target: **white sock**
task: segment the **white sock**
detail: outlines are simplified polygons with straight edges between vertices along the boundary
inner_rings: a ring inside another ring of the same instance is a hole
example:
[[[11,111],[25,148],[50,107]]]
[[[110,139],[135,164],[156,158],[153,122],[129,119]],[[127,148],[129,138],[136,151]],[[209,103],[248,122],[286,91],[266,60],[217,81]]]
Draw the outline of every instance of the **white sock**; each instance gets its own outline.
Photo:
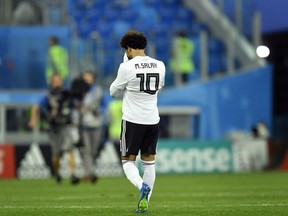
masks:
[[[140,175],[139,172],[139,171],[135,164],[135,161],[122,160],[122,164],[124,172],[128,180],[136,187],[140,190],[142,187],[143,180]]]
[[[149,194],[148,200],[150,199],[154,185],[156,177],[155,165],[155,161],[143,161],[142,159],[143,171],[143,181],[150,186],[151,190]]]

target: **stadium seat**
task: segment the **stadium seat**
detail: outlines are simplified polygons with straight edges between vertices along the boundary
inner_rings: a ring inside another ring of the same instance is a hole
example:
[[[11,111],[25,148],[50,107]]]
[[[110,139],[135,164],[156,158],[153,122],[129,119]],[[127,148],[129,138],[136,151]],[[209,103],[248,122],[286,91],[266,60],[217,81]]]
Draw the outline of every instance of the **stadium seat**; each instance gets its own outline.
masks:
[[[178,7],[177,10],[176,15],[176,19],[180,21],[179,22],[185,21],[187,22],[191,22],[191,20],[195,20],[195,16],[191,10],[183,7],[181,6],[182,7]]]
[[[102,19],[102,11],[101,9],[97,9],[91,8],[93,9],[88,9],[86,12],[87,21],[92,25],[96,25],[94,24],[98,22]]]
[[[86,0],[77,0],[69,2],[71,5],[75,5],[78,10],[86,10],[87,8]]]
[[[111,24],[112,26],[113,22],[114,22],[119,19],[120,19],[119,15],[119,11],[118,11],[114,9],[108,8],[110,9],[106,9],[105,12],[102,12],[103,19],[105,20],[106,24],[110,25]]]
[[[103,0],[91,0],[92,2],[91,7],[97,10],[98,9],[103,9],[107,6],[107,2],[109,1]]]
[[[177,7],[177,6],[181,5],[182,1],[181,3],[181,0],[162,0],[162,2],[164,5],[168,5],[173,7]]]
[[[87,38],[85,39],[89,38],[90,35],[93,29],[91,25],[88,23],[84,21],[80,22],[77,26],[78,31],[78,35],[82,38]]]
[[[202,31],[204,31],[209,32],[207,26],[206,26],[201,23],[198,23],[195,22],[191,23],[191,25],[189,31],[191,34],[195,34],[196,35],[200,33]]]
[[[154,8],[150,7],[146,7],[148,6],[144,7],[139,11],[139,17],[141,21],[146,23],[147,24],[154,24],[158,21],[158,17],[157,12]],[[147,18],[148,16],[148,20]]]
[[[190,31],[191,27],[192,27],[190,23],[186,22],[180,22],[176,20],[173,20],[173,21],[170,26],[170,30],[172,31],[173,35],[180,31],[185,30],[189,35]]]
[[[146,6],[152,7],[156,9],[157,10],[159,10],[162,6],[161,1],[157,0],[144,0]]]
[[[122,20],[130,23],[133,25],[137,20],[138,13],[134,10],[129,9],[125,9],[121,11],[120,14]]]
[[[80,10],[71,10],[70,12],[69,10],[69,15],[72,20],[76,23],[78,24],[79,23],[84,20],[84,13],[85,15],[84,11]]]
[[[162,8],[160,9],[158,14],[159,18],[159,19],[161,22],[165,22],[167,24],[173,24],[171,23],[175,20],[175,16],[174,18],[176,11],[176,9],[172,7],[168,7],[166,8]]]
[[[119,20],[115,22],[113,26],[113,31],[115,38],[117,41],[120,40],[120,39],[124,33],[126,33],[131,27],[131,26],[128,22],[120,20]]]
[[[129,2],[130,1],[116,0],[110,0],[105,2],[108,2],[106,3],[108,7],[116,9],[123,9],[127,7]]]
[[[224,47],[223,43],[220,40],[216,39],[211,39],[213,38],[209,39],[208,46],[209,53],[213,53],[217,54],[218,52],[218,54],[223,52],[224,51]]]
[[[156,53],[156,57],[159,58],[164,61],[169,61],[171,46],[171,39],[168,37],[164,37],[162,38],[156,38],[154,41]]]
[[[155,39],[160,38],[158,39],[166,38],[168,34],[169,36],[171,33],[171,26],[170,24],[166,25],[166,23],[161,23],[161,25],[157,25],[157,27],[153,29],[152,29]]]
[[[111,27],[110,25],[104,22],[101,23],[100,22],[98,26],[97,24],[97,29],[95,29],[102,37],[103,39],[107,40],[107,37],[108,39],[111,35],[112,34]]]
[[[215,52],[214,54],[210,54],[209,57],[209,67],[208,72],[209,70],[209,75],[212,76],[220,72],[223,72],[224,68],[222,57],[224,56],[220,53],[216,54]]]

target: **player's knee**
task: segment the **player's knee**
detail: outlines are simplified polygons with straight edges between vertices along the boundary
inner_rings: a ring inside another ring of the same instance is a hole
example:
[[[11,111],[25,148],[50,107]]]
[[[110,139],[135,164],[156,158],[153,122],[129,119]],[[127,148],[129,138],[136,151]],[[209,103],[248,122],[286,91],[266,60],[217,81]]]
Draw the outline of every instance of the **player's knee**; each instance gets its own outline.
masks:
[[[123,160],[130,161],[135,161],[136,160],[136,156],[134,155],[130,155],[128,156],[122,156],[122,162]]]
[[[144,153],[142,154],[141,155],[141,160],[146,161],[151,161],[155,160],[155,155]]]

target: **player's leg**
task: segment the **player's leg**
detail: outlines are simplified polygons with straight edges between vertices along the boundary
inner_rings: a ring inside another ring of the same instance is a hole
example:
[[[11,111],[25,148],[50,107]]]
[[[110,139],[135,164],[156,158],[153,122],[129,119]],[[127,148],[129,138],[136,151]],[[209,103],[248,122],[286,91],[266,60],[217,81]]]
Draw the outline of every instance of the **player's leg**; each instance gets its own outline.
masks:
[[[124,173],[127,178],[134,186],[140,190],[141,190],[143,182],[143,180],[140,175],[137,166],[136,167],[135,162],[136,157],[135,155],[131,155],[127,157],[123,157],[122,155],[122,165]]]
[[[52,158],[52,164],[54,172],[55,173],[54,176],[57,183],[61,183],[62,179],[62,178],[60,174],[60,157],[57,155],[53,155]]]
[[[129,181],[136,187],[137,187],[140,192],[140,196],[138,202],[138,207],[135,213],[143,213],[147,211],[148,207],[148,196],[151,189],[150,189],[149,185],[145,183],[139,173],[137,166],[135,165],[135,161],[144,139],[146,133],[147,125],[136,124],[129,122],[123,120],[122,122],[121,135],[120,146],[122,158],[123,168],[125,174]]]
[[[75,175],[75,171],[76,165],[74,153],[72,149],[71,149],[67,151],[68,157],[68,164],[71,175],[73,176]]]
[[[183,83],[187,83],[189,80],[189,74],[187,73],[182,73],[182,81]]]
[[[70,171],[71,175],[70,180],[71,184],[73,184],[74,185],[79,183],[80,181],[80,180],[75,174],[76,163],[75,160],[75,155],[73,151],[73,149],[69,150],[68,149],[67,155],[68,153],[68,164]]]
[[[61,138],[57,132],[57,131],[52,129],[49,134],[52,156],[51,160],[54,173],[54,177],[57,183],[59,184],[62,182],[62,178],[60,174],[60,165],[61,149],[60,142],[61,142],[60,138]]]
[[[151,190],[148,197],[148,201],[149,201],[153,190],[156,177],[155,162],[155,155],[142,154],[141,156],[141,160],[143,169],[143,181],[148,184],[151,189]]]
[[[155,155],[151,155],[149,158],[148,155],[141,155],[141,158],[143,166],[144,171],[143,176],[143,181],[142,186],[140,190],[140,195],[138,203],[138,207],[136,211],[136,213],[143,213],[147,212],[148,208],[149,199],[152,188],[154,186],[155,176],[155,172],[150,168],[151,166],[155,166],[155,161],[153,157]],[[154,170],[155,171],[155,167]]]
[[[122,165],[124,173],[129,181],[136,187],[140,190],[141,190],[143,181],[139,173],[139,171],[135,164],[136,157],[138,154],[139,150],[143,137],[142,131],[138,124],[134,124],[130,122],[123,120],[122,123],[121,127],[120,148],[122,159]]]
[[[147,126],[146,135],[143,141],[141,148],[141,158],[143,169],[143,181],[148,184],[151,190],[147,198],[149,202],[153,189],[156,177],[155,162],[155,158],[158,139],[159,133],[159,124],[155,124],[157,125],[151,125]]]
[[[140,196],[138,202],[138,206],[136,212],[137,213],[143,213],[147,211],[148,207],[148,197],[150,190],[151,190],[149,186],[144,182],[139,173],[139,171],[135,164],[136,156],[134,155],[131,155],[122,157],[123,169],[126,176],[129,181],[136,187],[137,187],[140,192]]]
[[[75,184],[79,183],[80,180],[77,176],[76,178],[75,171],[76,166],[75,155],[73,149],[72,129],[72,128],[69,125],[61,127],[61,130],[60,130],[62,138],[62,152],[67,152],[68,154],[68,164],[71,175],[71,180],[70,178],[71,184]]]
[[[91,157],[89,157],[91,153],[91,149],[90,142],[89,132],[87,130],[83,129],[82,130],[83,146],[80,153],[81,156],[83,161],[83,167],[85,180],[87,177],[87,181],[88,179],[90,174],[90,170],[89,170],[91,166],[92,162],[92,161]]]
[[[100,144],[101,136],[101,132],[100,128],[96,128],[90,131],[90,142],[91,150],[89,155],[91,163],[89,168],[90,174],[90,179],[91,183],[95,183],[98,179],[98,177],[96,174],[96,170],[95,172],[96,166],[96,158],[93,156],[97,155],[97,152],[99,148]]]

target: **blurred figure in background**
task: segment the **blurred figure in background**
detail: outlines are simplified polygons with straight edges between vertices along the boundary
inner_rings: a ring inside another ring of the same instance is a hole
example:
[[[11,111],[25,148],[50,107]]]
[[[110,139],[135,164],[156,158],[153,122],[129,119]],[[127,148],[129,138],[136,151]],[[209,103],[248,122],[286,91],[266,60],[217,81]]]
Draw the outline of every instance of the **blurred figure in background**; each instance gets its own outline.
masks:
[[[42,23],[42,11],[34,2],[28,1],[20,1],[22,2],[18,3],[16,8],[13,13],[12,17],[12,21],[14,25],[38,25]]]
[[[270,135],[270,134],[269,130],[264,122],[261,121],[259,122],[255,125],[253,126],[251,130],[252,134],[252,135],[254,138],[265,139],[265,140],[269,139]]]
[[[59,74],[64,83],[67,80],[68,76],[68,53],[66,49],[63,46],[59,45],[59,39],[55,36],[53,36],[49,38],[49,48],[47,57],[46,72],[46,79],[49,84],[49,80],[50,81],[53,74]]]
[[[173,40],[172,45],[172,49],[170,63],[170,68],[172,72],[173,74],[174,72],[174,84],[178,86],[187,83],[189,80],[189,74],[193,73],[195,69],[194,63],[193,60],[194,49],[194,45],[193,41],[188,38],[185,31],[180,31],[177,35]]]
[[[76,184],[79,182],[79,178],[75,176],[75,158],[73,150],[73,146],[74,142],[73,137],[71,111],[72,106],[71,99],[69,91],[65,90],[63,87],[63,82],[59,74],[53,74],[51,77],[51,85],[46,95],[44,95],[39,104],[33,106],[31,112],[31,118],[29,124],[30,128],[34,128],[38,122],[39,113],[42,112],[47,120],[49,125],[49,138],[51,146],[52,154],[52,163],[54,170],[55,179],[57,183],[62,183],[62,178],[60,172],[60,159],[64,153],[68,153],[68,163],[70,170],[71,176],[70,180],[72,184]]]
[[[123,103],[122,100],[118,99],[115,99],[109,103],[108,111],[109,113],[109,130],[108,128],[109,134],[109,139],[113,144],[117,153],[119,162],[122,167],[122,162],[120,148],[120,141],[121,127],[118,125],[121,125],[122,119],[122,107]]]
[[[77,108],[75,114],[75,121],[77,124],[79,129],[80,139],[79,147],[81,156],[82,156],[84,168],[84,177],[92,183],[96,182],[98,178],[96,174],[96,159],[97,151],[99,150],[102,132],[102,128],[103,120],[100,108],[101,104],[102,96],[102,89],[99,85],[95,84],[95,76],[93,72],[88,70],[86,71],[73,81],[71,90],[74,97],[74,102]]]

